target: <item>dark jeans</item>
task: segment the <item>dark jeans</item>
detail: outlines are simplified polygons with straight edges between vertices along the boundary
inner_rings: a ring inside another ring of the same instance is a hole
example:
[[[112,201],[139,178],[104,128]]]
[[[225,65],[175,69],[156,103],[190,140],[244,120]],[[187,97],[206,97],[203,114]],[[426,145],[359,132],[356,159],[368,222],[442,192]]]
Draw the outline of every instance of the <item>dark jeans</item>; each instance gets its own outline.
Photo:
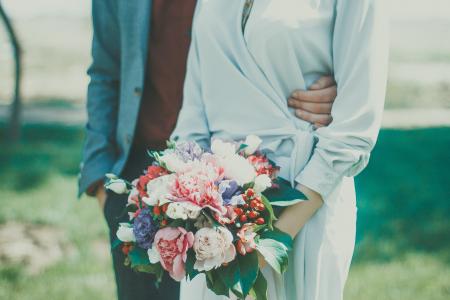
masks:
[[[167,275],[164,278],[158,289],[155,285],[155,277],[150,274],[137,272],[124,265],[125,256],[119,246],[111,251],[117,287],[118,300],[178,300],[179,296],[180,285]],[[124,211],[127,201],[127,195],[118,195],[108,190],[104,211],[104,214],[110,230],[110,239],[112,243],[116,238],[116,233],[119,223],[128,221],[128,215]],[[125,169],[122,173],[121,177],[130,181],[138,177],[151,162],[150,158],[144,150],[133,149]]]

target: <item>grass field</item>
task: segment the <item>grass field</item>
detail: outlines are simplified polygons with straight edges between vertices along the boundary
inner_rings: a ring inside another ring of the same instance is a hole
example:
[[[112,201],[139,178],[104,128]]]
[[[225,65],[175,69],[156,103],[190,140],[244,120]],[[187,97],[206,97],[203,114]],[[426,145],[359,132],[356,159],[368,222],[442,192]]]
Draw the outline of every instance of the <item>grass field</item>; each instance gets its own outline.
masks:
[[[450,162],[450,128],[428,129],[407,131],[391,130],[383,131],[369,167],[357,179],[359,200],[358,241],[354,261],[347,286],[345,299],[358,300],[399,300],[420,299],[441,300],[450,298],[450,258],[446,253],[450,251],[449,230],[450,195],[447,172]],[[95,201],[88,199],[76,200],[76,181],[82,141],[82,129],[75,127],[27,126],[22,144],[12,147],[1,137],[0,153],[0,225],[13,221],[41,226],[52,226],[64,232],[64,238],[70,249],[60,261],[35,275],[28,274],[23,263],[1,263],[0,268],[0,299],[22,300],[85,299],[114,299],[114,286],[106,242],[106,226]]]

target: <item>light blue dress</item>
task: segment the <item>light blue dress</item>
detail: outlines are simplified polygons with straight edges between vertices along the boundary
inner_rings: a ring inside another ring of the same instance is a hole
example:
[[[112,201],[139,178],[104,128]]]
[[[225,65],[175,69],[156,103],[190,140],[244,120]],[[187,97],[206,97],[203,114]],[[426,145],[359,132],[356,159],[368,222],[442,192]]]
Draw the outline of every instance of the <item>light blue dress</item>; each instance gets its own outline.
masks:
[[[241,25],[242,13],[245,0],[198,0],[184,92],[184,102],[173,137],[207,144],[211,137],[236,140],[244,139],[247,134],[256,134],[263,139],[262,147],[270,152],[270,157],[282,167],[281,175],[295,184],[300,183],[320,193],[326,203],[305,226],[296,238],[288,272],[283,276],[274,275],[269,269],[263,270],[269,282],[269,299],[322,299],[326,300],[341,299],[354,247],[356,211],[353,177],[366,166],[379,131],[386,89],[388,52],[387,24],[381,0],[255,0],[243,35]],[[334,73],[338,88],[338,95],[332,110],[333,122],[327,127],[314,130],[310,124],[296,118],[292,110],[288,108],[286,99],[297,88],[305,89],[322,75]],[[201,279],[182,284],[182,299],[214,299]]]

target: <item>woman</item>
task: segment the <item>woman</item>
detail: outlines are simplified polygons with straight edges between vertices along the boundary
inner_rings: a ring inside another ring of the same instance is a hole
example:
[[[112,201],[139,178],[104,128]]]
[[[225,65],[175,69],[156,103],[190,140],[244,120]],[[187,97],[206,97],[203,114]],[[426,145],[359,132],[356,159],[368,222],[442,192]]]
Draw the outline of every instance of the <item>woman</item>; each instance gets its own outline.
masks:
[[[366,166],[379,131],[387,78],[387,25],[379,0],[198,0],[184,92],[184,102],[173,137],[205,143],[211,138],[240,140],[249,134],[256,134],[263,139],[262,147],[270,153],[269,157],[282,167],[281,175],[302,190],[309,200],[286,209],[275,226],[289,233],[295,239],[289,269],[284,276],[278,276],[267,266],[263,270],[269,286],[269,300],[320,299],[327,300],[342,299],[355,241],[356,210],[353,177]],[[312,125],[297,119],[285,100],[301,81],[307,89],[320,75],[334,73],[338,88],[338,94],[332,111],[333,121],[329,127],[315,129]],[[206,287],[204,277],[182,284],[181,299],[214,299],[215,297]]]

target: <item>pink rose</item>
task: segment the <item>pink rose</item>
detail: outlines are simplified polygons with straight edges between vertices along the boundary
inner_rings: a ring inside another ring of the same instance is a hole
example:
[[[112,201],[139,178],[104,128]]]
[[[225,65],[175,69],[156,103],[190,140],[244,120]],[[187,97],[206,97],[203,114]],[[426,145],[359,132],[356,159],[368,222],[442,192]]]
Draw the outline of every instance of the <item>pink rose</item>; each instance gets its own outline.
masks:
[[[180,227],[175,228],[173,227],[167,227],[159,230],[156,234],[153,246],[159,254],[159,259],[162,266],[170,275],[174,280],[181,281],[185,276],[185,264],[187,257],[187,250],[193,246],[194,240],[194,236],[192,232],[187,232],[184,228]]]

